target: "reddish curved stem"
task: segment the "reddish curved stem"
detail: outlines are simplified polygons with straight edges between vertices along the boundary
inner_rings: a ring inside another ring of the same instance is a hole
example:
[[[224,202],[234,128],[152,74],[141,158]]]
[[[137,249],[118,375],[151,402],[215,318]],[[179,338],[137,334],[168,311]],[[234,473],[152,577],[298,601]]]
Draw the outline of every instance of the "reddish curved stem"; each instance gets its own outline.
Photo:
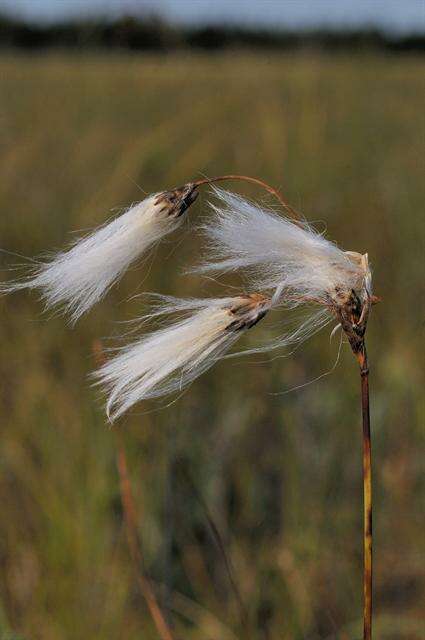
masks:
[[[277,198],[284,208],[292,214],[296,220],[300,217],[298,214],[286,201],[280,191],[260,179],[249,176],[234,174],[227,174],[225,175],[217,176],[210,178],[203,178],[192,183],[196,186],[200,186],[228,180],[236,180],[248,182],[260,186]]]

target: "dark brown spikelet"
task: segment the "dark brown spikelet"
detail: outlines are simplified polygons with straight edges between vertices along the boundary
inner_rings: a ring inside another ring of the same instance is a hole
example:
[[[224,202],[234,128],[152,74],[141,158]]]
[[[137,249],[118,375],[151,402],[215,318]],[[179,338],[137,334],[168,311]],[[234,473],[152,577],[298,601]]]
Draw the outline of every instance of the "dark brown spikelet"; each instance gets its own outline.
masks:
[[[258,293],[254,293],[252,294],[245,294],[240,296],[240,301],[232,306],[229,310],[229,312],[233,318],[232,322],[228,325],[227,330],[232,331],[237,331],[249,329],[258,323],[266,314],[270,308],[270,299]]]
[[[190,207],[197,198],[199,194],[197,187],[194,183],[187,183],[187,184],[169,191],[164,191],[158,195],[155,204],[163,203],[163,208],[161,211],[169,210],[169,215],[178,218]]]

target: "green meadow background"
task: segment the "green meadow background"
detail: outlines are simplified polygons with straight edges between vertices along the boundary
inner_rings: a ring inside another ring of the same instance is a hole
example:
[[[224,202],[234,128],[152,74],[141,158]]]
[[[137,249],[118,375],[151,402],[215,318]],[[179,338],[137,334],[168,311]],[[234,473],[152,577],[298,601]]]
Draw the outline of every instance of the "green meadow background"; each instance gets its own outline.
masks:
[[[44,314],[37,296],[25,292],[0,299],[0,636],[5,640],[155,640],[158,636],[138,589],[126,541],[116,468],[117,432],[126,446],[146,567],[179,640],[352,640],[362,636],[362,498],[359,382],[356,364],[345,344],[336,370],[310,385],[281,395],[333,368],[339,340],[329,341],[330,326],[287,357],[251,356],[219,363],[174,404],[161,410],[147,403],[110,429],[105,422],[101,398],[88,382],[94,341],[123,333],[119,321],[132,319],[147,310],[142,292],[203,296],[224,293],[220,285],[182,272],[202,256],[202,244],[191,231],[208,209],[206,191],[192,208],[184,228],[160,247],[150,261],[131,270],[100,304],[72,330],[61,317]],[[425,636],[423,408],[423,373],[420,348],[423,328],[424,60],[413,56],[289,54],[261,55],[233,53],[203,56],[2,55],[0,62],[0,246],[5,250],[32,257],[70,241],[70,232],[94,227],[147,193],[176,186],[197,176],[231,172],[258,176],[281,188],[288,200],[346,249],[368,252],[373,266],[375,290],[383,302],[373,309],[368,331],[371,377],[374,470],[375,612],[377,640],[419,640]],[[278,312],[244,337],[240,347],[253,345],[266,336],[278,335],[286,313]],[[14,277],[7,269],[22,259],[1,253],[1,279]],[[237,183],[229,187],[272,204],[263,192]],[[247,625],[226,568],[227,561],[248,621]],[[211,526],[211,519],[219,531],[226,560]]]

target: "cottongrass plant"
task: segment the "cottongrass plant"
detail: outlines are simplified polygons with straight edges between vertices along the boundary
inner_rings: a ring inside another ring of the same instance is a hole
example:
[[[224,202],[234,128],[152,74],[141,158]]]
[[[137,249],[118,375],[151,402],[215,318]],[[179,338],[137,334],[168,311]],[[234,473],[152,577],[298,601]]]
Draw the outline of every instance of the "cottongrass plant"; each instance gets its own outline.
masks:
[[[371,457],[368,370],[365,334],[371,306],[378,300],[372,293],[372,279],[367,255],[340,249],[298,216],[277,190],[258,179],[245,176],[227,175],[190,182],[180,188],[151,196],[112,222],[40,266],[25,280],[3,285],[0,290],[5,292],[25,288],[40,288],[47,305],[61,305],[74,322],[105,294],[131,263],[156,242],[177,228],[183,214],[195,199],[201,186],[225,180],[244,180],[263,187],[278,199],[287,215],[265,208],[229,192],[214,188],[217,203],[211,205],[211,213],[200,229],[207,241],[207,260],[192,270],[199,273],[225,274],[231,272],[241,272],[245,279],[246,292],[237,296],[208,300],[164,298],[158,308],[149,314],[150,318],[178,315],[173,322],[121,348],[94,373],[95,384],[102,386],[108,396],[106,410],[109,420],[113,422],[139,401],[180,392],[224,355],[244,332],[259,322],[270,309],[281,306],[289,313],[299,307],[307,308],[307,315],[297,327],[267,344],[249,351],[261,351],[301,342],[334,319],[344,333],[360,366],[363,427],[364,542],[364,640],[372,638],[372,522]]]
[[[281,305],[291,310],[304,304],[314,309],[296,332],[280,338],[267,348],[286,345],[304,339],[332,318],[338,320],[337,328],[342,328],[360,365],[363,418],[364,524],[364,639],[370,640],[372,619],[372,524],[371,457],[368,377],[368,365],[364,337],[371,305],[377,301],[372,292],[372,278],[367,254],[341,250],[305,221],[291,219],[261,207],[236,195],[216,188],[214,192],[220,203],[212,205],[212,214],[201,228],[208,241],[209,259],[194,270],[200,272],[225,273],[238,270],[247,275],[247,286],[255,291],[253,299],[240,297],[238,301],[197,301],[190,303],[177,301],[168,309],[175,312],[191,306],[199,309],[194,315],[125,348],[97,372],[97,379],[109,393],[107,408],[108,417],[113,420],[121,415],[137,401],[162,396],[182,389],[204,371],[235,342],[239,330],[248,328],[259,321],[272,306]],[[241,315],[238,320],[232,318],[236,314]]]

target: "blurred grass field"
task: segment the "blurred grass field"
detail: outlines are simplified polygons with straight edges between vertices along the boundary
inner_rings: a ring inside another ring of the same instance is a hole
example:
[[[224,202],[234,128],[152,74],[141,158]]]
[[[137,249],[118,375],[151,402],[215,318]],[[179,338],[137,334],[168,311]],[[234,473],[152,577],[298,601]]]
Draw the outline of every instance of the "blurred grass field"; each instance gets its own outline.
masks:
[[[331,58],[315,54],[260,56],[236,53],[206,57],[2,56],[0,116],[0,247],[30,257],[68,242],[70,231],[95,226],[123,207],[151,192],[178,185],[196,176],[232,172],[258,176],[281,188],[288,200],[348,250],[368,251],[374,270],[375,291],[384,301],[374,309],[369,325],[374,462],[376,639],[415,640],[425,637],[423,411],[423,373],[420,347],[423,327],[424,71],[423,58],[364,55]],[[315,383],[284,395],[271,395],[305,383],[332,367],[339,346],[327,329],[290,356],[272,360],[262,357],[224,361],[195,383],[179,401],[164,410],[144,414],[142,406],[118,425],[127,451],[137,501],[146,568],[170,604],[177,637],[183,640],[243,640],[247,637],[221,555],[196,492],[200,494],[221,533],[255,640],[354,639],[361,636],[362,508],[359,385],[355,362],[345,346],[336,370]],[[134,294],[151,291],[188,296],[222,292],[215,284],[181,272],[199,258],[202,247],[190,231],[208,202],[206,193],[193,208],[183,232],[159,248],[150,267],[133,268],[101,304],[73,330],[59,317],[42,316],[38,298],[25,293],[1,299],[0,412],[0,638],[32,640],[152,640],[158,637],[137,589],[122,522],[116,466],[116,433],[106,427],[100,398],[88,384],[93,340],[123,332],[116,322],[140,315],[146,307]],[[20,259],[1,253],[2,280],[11,277],[6,268]],[[263,331],[275,333],[283,317],[277,313]],[[231,185],[249,196],[264,198],[263,192]],[[254,329],[245,339],[244,346],[257,342]]]

